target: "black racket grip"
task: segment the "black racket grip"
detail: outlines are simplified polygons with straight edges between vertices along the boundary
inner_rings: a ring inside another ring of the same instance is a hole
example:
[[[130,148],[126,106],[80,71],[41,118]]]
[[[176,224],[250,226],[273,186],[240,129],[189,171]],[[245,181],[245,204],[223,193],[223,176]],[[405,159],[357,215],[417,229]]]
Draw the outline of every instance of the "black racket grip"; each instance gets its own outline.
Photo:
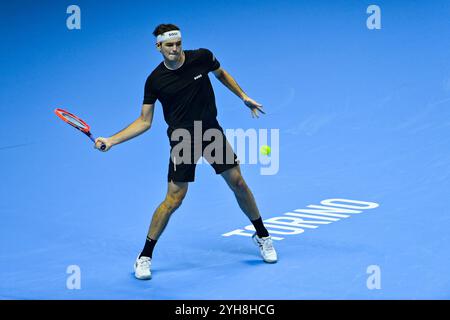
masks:
[[[95,143],[95,139],[96,140],[90,132],[89,132],[87,133],[86,133],[91,140]],[[100,148],[103,152],[106,148],[106,145],[104,144],[102,144]]]

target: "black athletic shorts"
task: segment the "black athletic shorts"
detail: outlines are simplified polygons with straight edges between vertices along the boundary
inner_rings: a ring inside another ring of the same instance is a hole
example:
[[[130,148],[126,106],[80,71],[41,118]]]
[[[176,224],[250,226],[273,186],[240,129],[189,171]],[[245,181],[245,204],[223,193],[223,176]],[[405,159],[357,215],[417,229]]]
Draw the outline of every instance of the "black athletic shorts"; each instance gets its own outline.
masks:
[[[171,145],[168,173],[168,182],[172,181],[177,182],[193,182],[195,179],[195,171],[198,160],[202,157],[211,165],[217,174],[221,174],[225,171],[238,165],[239,161],[231,146],[227,140],[222,128],[218,125],[211,127],[202,128],[201,138],[206,131],[208,139],[194,139],[194,129],[185,129],[190,135],[190,139],[186,139],[180,137],[176,139],[178,141],[172,141],[171,138],[174,129],[168,127],[167,134]],[[208,133],[208,129],[213,129],[215,134]],[[190,148],[190,155],[184,151],[189,152],[187,148]]]

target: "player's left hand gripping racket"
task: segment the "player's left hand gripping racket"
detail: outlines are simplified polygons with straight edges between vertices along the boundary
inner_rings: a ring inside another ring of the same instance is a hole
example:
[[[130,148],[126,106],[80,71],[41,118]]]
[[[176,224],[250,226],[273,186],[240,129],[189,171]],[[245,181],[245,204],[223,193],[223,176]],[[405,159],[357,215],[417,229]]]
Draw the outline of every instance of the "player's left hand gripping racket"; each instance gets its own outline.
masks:
[[[54,110],[54,111],[58,117],[67,123],[79,130],[85,134],[95,143],[95,139],[91,133],[90,130],[90,126],[84,121],[78,117],[67,111],[59,108],[58,108]],[[102,150],[106,149],[106,145],[102,144],[101,149]]]

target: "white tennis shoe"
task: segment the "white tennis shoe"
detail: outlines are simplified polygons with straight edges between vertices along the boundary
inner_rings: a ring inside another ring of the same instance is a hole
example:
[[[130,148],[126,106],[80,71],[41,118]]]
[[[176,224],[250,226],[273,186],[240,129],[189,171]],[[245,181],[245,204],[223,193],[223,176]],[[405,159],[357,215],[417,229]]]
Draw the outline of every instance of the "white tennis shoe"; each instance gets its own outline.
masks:
[[[136,259],[136,261],[134,265],[135,277],[138,279],[143,280],[147,280],[151,279],[151,272],[150,268],[151,264],[151,259],[152,258],[143,256],[141,257]]]
[[[252,236],[252,237],[256,245],[259,246],[261,255],[264,261],[268,263],[273,263],[277,262],[277,254],[273,246],[273,244],[272,240],[270,236],[266,237],[258,237],[256,233]]]

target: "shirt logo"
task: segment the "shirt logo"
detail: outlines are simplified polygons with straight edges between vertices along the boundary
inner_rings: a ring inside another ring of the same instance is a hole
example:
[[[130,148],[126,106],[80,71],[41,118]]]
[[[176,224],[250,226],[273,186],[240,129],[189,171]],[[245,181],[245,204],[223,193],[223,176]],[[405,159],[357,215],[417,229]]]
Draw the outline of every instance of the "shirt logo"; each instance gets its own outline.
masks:
[[[194,80],[196,80],[202,77],[202,74],[200,74],[196,76],[195,75]]]

